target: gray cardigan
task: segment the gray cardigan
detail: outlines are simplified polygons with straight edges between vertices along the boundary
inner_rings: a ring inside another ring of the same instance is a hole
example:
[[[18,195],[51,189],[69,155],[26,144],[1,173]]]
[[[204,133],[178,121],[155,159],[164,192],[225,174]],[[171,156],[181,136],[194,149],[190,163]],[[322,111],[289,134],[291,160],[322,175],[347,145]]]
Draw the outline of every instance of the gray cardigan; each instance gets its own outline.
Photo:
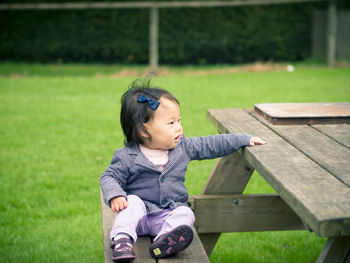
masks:
[[[124,147],[115,151],[111,163],[100,178],[100,183],[105,203],[109,206],[112,199],[118,196],[126,196],[130,194],[136,195],[142,199],[146,206],[148,214],[153,214],[168,208],[173,209],[181,205],[187,206],[188,198],[187,190],[184,184],[187,167],[191,160],[196,160],[211,159],[224,156],[240,149],[241,147],[249,145],[250,135],[244,134],[217,134],[219,135],[186,138],[183,134],[180,141],[175,148],[169,150],[169,159],[162,172],[158,170],[156,166],[147,159],[137,146],[129,147]]]

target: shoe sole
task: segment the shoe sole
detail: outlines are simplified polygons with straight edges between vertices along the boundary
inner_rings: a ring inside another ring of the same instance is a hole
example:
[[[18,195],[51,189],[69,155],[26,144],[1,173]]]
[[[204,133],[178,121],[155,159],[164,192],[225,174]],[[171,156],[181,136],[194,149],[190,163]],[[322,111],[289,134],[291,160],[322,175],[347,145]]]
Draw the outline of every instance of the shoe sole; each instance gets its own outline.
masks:
[[[133,261],[136,257],[137,256],[133,256],[127,255],[129,256],[124,256],[112,257],[112,260],[115,262],[128,262]]]
[[[150,247],[150,253],[152,257],[156,259],[165,258],[175,254],[183,250],[188,247],[191,243],[193,239],[193,232],[190,226],[185,225],[181,225],[170,232],[166,234],[153,243]]]

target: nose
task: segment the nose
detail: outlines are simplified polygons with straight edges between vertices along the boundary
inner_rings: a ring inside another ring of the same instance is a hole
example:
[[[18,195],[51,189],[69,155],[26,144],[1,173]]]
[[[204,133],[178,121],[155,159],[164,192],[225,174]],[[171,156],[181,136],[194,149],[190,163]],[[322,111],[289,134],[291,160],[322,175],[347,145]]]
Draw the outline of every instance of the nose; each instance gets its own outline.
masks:
[[[176,130],[178,132],[182,131],[182,127],[181,123],[177,123]]]

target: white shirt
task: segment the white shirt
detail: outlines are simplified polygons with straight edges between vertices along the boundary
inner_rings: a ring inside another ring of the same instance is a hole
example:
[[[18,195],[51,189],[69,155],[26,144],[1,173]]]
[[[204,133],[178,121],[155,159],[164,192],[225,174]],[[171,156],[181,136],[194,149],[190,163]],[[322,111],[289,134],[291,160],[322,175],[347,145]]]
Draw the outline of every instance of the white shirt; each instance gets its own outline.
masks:
[[[168,154],[169,150],[158,150],[150,149],[145,147],[140,144],[139,146],[141,151],[160,171],[163,171],[164,167],[168,161]]]

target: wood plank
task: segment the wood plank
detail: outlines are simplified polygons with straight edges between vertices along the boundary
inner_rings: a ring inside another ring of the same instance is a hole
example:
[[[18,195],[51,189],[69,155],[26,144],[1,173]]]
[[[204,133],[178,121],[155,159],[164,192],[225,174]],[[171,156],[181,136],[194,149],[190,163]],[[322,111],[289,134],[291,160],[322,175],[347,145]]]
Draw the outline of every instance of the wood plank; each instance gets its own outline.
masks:
[[[220,237],[221,233],[198,233],[198,235],[203,246],[205,250],[208,257],[209,257],[211,253],[215,247],[215,246],[217,242]]]
[[[256,113],[249,110],[248,112],[253,116],[266,125],[308,157],[329,172],[343,183],[350,187],[350,149],[342,145],[330,138],[330,137],[307,125],[287,126],[273,125]]]
[[[55,9],[53,10],[62,9],[101,9],[124,8],[184,8],[215,7],[238,6],[252,5],[263,4],[284,4],[288,3],[309,2],[318,2],[329,1],[327,0],[236,0],[234,1],[162,1],[156,2],[152,1],[136,2],[138,1],[115,2],[94,2],[86,3],[88,2],[64,3],[18,3],[0,4],[0,10],[46,10]]]
[[[337,24],[337,0],[330,0],[328,4],[327,29],[327,61],[328,67],[333,67],[335,63],[336,57],[336,49],[337,29],[338,25]]]
[[[349,148],[350,148],[350,125],[348,124],[336,124],[334,125],[312,125],[312,127],[318,130],[324,134],[330,137],[339,143]]]
[[[114,214],[110,208],[104,203],[102,195],[102,192],[100,192],[100,196],[101,200],[100,199],[102,218],[102,223],[103,237],[104,257],[104,262],[107,263],[113,263],[112,256],[112,251],[110,248],[110,232],[113,225],[114,219]]]
[[[189,247],[182,251],[172,257],[158,260],[158,263],[170,263],[174,262],[179,263],[209,263],[209,260],[204,248],[195,229],[193,229],[194,237],[193,235],[193,240]]]
[[[348,237],[333,237],[328,239],[317,261],[317,263],[345,263],[349,259],[350,253],[350,236],[346,236]]]
[[[344,262],[342,263],[350,263],[350,253],[349,253],[346,258]]]
[[[249,133],[259,137],[268,142],[265,146],[246,147],[240,151],[245,158],[266,180],[306,224],[311,229],[319,236],[343,236],[350,235],[350,188],[338,180],[283,139],[260,122],[241,109],[213,109],[208,111],[208,117],[219,130],[221,133]]]
[[[255,111],[262,116],[271,123],[281,125],[301,124],[336,123],[350,123],[350,103],[267,103],[263,104],[255,104]]]
[[[150,16],[149,37],[149,46],[150,44],[149,53],[149,63],[151,70],[151,72],[155,73],[158,69],[159,59],[159,45],[158,41],[159,23],[159,9],[157,8],[151,8],[150,11]]]
[[[191,196],[195,203],[196,225],[198,233],[229,232],[271,231],[280,230],[305,230],[305,226],[300,219],[295,213],[278,195],[269,194],[263,195],[205,195]]]
[[[151,244],[151,237],[147,236],[140,236],[137,241],[134,247],[136,258],[133,262],[134,263],[144,263],[142,262],[149,263],[154,263],[157,261],[156,260],[152,258],[149,252],[149,248]]]
[[[209,257],[217,242],[220,237],[221,233],[198,233],[199,237],[204,248],[208,257]]]
[[[102,218],[103,237],[104,257],[104,263],[113,263],[112,256],[112,250],[110,247],[110,232],[113,226],[114,222],[115,215],[109,207],[105,204],[103,200],[102,194],[100,191],[100,195],[101,201],[100,199]],[[136,256],[136,259],[132,262],[139,263],[143,262],[148,263],[154,263],[157,261],[151,257],[148,249],[151,243],[150,237],[139,237],[134,247]]]

